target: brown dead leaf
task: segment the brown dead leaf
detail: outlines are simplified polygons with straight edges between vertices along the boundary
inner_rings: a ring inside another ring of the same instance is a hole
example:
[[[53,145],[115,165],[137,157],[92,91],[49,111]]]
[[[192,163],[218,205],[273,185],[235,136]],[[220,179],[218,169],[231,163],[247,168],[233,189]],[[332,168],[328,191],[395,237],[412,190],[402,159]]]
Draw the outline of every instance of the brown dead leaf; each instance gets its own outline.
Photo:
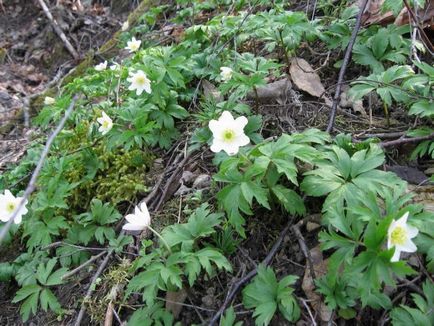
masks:
[[[327,322],[331,319],[332,313],[326,306],[322,300],[320,295],[314,291],[315,287],[314,281],[311,276],[310,269],[306,263],[306,266],[302,284],[302,288],[310,302],[313,308],[319,315],[322,321]],[[309,251],[311,255],[314,268],[315,275],[318,279],[323,276],[327,273],[327,260],[323,260],[323,256],[319,246],[316,246]]]
[[[339,106],[343,108],[352,108],[354,112],[358,112],[359,113],[364,117],[368,117],[368,116],[365,109],[363,105],[363,101],[361,100],[355,100],[348,96],[348,92],[349,88],[348,86],[344,87],[343,86],[343,91],[340,97],[340,101]]]
[[[412,198],[412,202],[424,205],[425,210],[429,211],[434,213],[434,185],[427,185],[421,186],[411,185],[409,184],[407,188],[408,192],[412,192],[416,195]]]
[[[382,7],[385,0],[370,0],[367,5],[366,9],[362,17],[362,24],[365,26],[374,24],[387,25],[393,23],[398,26],[409,24],[409,15],[407,9],[404,7],[401,11],[396,18],[391,11],[383,12]],[[434,0],[428,0],[424,8],[418,8],[419,17],[422,17],[421,21],[419,22],[423,28],[434,28],[432,23],[434,16]]]
[[[287,103],[290,96],[290,91],[292,88],[292,83],[286,78],[279,80],[273,82],[257,88],[257,94],[258,100],[262,103],[276,102],[281,105]],[[249,92],[247,95],[247,99],[252,100],[256,100],[256,94],[253,92]]]
[[[187,292],[184,288],[179,291],[175,292],[169,291],[166,294],[166,309],[172,313],[175,319],[177,319],[181,311],[183,306],[182,305],[185,301],[187,297]]]
[[[213,97],[216,101],[218,103],[223,101],[223,97],[220,92],[215,85],[210,82],[206,80],[203,80],[202,82],[202,86],[205,98]]]
[[[301,58],[294,58],[291,63],[290,70],[291,79],[297,87],[301,90],[306,92],[311,95],[315,97],[320,98],[325,96],[325,89],[318,74],[314,70],[307,61]]]

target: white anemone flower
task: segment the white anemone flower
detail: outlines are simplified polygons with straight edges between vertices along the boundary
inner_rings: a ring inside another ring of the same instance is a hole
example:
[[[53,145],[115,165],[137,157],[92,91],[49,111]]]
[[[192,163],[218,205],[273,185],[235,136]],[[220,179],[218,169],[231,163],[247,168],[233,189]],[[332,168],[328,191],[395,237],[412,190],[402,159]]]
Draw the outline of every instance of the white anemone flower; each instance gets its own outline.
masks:
[[[233,70],[229,67],[221,67],[220,70],[221,70],[220,74],[222,81],[226,82],[232,78]]]
[[[132,53],[135,52],[140,48],[141,42],[140,40],[136,40],[134,36],[131,40],[127,42],[127,47],[125,49],[129,50],[131,54]]]
[[[129,22],[127,21],[126,21],[122,24],[121,29],[121,31],[126,32],[124,31],[128,30],[129,26]]]
[[[103,111],[102,112],[102,116],[99,118],[97,120],[100,125],[98,131],[102,133],[102,135],[104,135],[110,131],[112,129],[113,125],[112,119]]]
[[[130,90],[136,90],[136,95],[141,95],[143,91],[147,92],[149,95],[151,92],[151,82],[147,77],[145,73],[141,70],[138,70],[138,71],[134,73],[130,73],[130,77],[126,79],[132,84],[127,88]]]
[[[393,263],[399,260],[401,252],[416,252],[417,248],[411,239],[417,236],[419,230],[415,227],[408,225],[407,221],[409,213],[407,211],[401,218],[397,220],[393,220],[388,229],[388,235],[387,248],[389,249],[393,247],[395,248],[394,256],[390,259]]]
[[[96,71],[101,71],[106,70],[107,66],[107,61],[105,61],[100,63],[94,67]]]
[[[149,211],[145,202],[143,202],[139,206],[135,206],[134,214],[129,214],[124,217],[127,221],[127,223],[121,227],[125,230],[130,231],[141,231],[150,226],[151,220]]]
[[[231,113],[227,111],[224,111],[218,120],[211,120],[209,123],[209,127],[213,134],[213,142],[210,149],[214,152],[219,152],[223,150],[229,155],[234,155],[238,153],[240,147],[246,145],[250,143],[250,139],[246,136],[244,132],[244,128],[248,122],[247,118],[243,116],[234,119]]]
[[[5,222],[9,221],[12,217],[17,209],[23,197],[16,197],[8,190],[4,190],[4,194],[0,194],[0,221]],[[26,207],[28,201],[26,200],[24,203],[23,207],[19,210],[14,219],[14,223],[17,224],[21,223],[23,214],[24,216],[28,211]]]
[[[47,96],[44,99],[44,105],[51,105],[55,103],[55,99],[51,97]]]

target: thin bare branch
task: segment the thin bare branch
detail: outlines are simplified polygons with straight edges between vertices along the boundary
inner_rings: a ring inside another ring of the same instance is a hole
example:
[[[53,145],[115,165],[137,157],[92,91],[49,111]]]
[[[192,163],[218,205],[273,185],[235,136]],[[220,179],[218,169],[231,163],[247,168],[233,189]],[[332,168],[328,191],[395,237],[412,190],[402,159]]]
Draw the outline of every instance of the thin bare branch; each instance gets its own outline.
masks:
[[[67,120],[72,112],[79,95],[75,95],[72,100],[62,119],[59,123],[57,127],[47,140],[46,144],[35,169],[33,173],[29,183],[25,191],[21,201],[9,220],[6,223],[3,227],[0,232],[0,245],[3,240],[8,232],[15,218],[20,210],[24,207],[25,203],[29,198],[32,193],[35,189],[37,179],[40,173],[53,141],[58,134],[63,128]]]

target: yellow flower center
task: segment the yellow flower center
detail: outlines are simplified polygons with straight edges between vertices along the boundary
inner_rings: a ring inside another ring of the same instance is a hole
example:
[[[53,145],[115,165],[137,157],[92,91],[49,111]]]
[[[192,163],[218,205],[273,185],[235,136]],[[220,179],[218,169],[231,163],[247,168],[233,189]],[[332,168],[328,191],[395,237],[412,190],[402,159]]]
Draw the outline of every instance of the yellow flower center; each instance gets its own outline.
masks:
[[[394,245],[402,245],[406,242],[407,238],[407,233],[406,231],[403,227],[399,226],[392,231],[391,236],[391,243]]]
[[[145,83],[145,77],[143,76],[137,76],[136,79],[136,83],[140,85],[144,85]]]
[[[222,135],[223,141],[227,142],[231,142],[233,141],[235,137],[235,133],[234,131],[230,129],[227,129],[223,131]]]
[[[16,205],[13,203],[11,202],[6,205],[6,209],[8,213],[13,213],[15,209]]]
[[[104,120],[102,124],[102,125],[104,128],[108,128],[109,126],[109,121],[105,120]]]

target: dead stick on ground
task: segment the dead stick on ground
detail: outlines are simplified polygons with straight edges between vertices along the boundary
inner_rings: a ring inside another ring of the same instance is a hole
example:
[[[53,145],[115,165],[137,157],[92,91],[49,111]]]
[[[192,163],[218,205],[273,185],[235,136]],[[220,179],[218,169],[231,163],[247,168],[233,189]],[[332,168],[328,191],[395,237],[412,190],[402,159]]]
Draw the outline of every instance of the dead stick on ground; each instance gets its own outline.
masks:
[[[105,250],[97,255],[93,256],[85,262],[76,268],[67,273],[64,274],[61,278],[61,280],[64,280],[74,275],[82,269],[87,266],[94,261],[99,258],[107,252]]]
[[[78,95],[75,95],[71,102],[62,119],[54,131],[49,137],[44,148],[37,165],[33,173],[29,183],[19,204],[10,218],[3,227],[0,232],[0,244],[8,232],[18,213],[25,205],[29,197],[35,189],[37,179],[40,173],[46,158],[49,152],[51,145],[55,138],[58,134],[63,128],[73,109],[76,102],[79,97]]]
[[[314,271],[314,267],[311,255],[306,245],[305,240],[303,236],[300,231],[298,224],[292,226],[291,229],[295,235],[298,241],[300,248],[306,259],[309,266],[310,273],[312,280],[316,280],[316,276]]]
[[[410,138],[402,138],[390,141],[382,142],[378,144],[383,148],[384,148],[401,145],[411,143],[417,143],[428,140],[434,140],[434,133],[431,134],[426,136],[425,136]]]
[[[119,292],[123,290],[124,285],[118,283],[112,287],[110,292],[108,296],[109,303],[107,308],[104,322],[104,326],[111,326],[113,323],[113,316],[115,311],[114,309],[115,307],[113,301],[116,300],[116,296],[117,298]]]
[[[221,316],[227,308],[232,301],[235,296],[243,285],[252,279],[257,273],[257,268],[251,271],[232,286],[227,295],[224,302],[216,314],[212,318],[208,325],[210,326],[215,325]],[[286,234],[287,234],[292,224],[292,218],[286,226],[282,231],[279,236],[272,248],[266,257],[261,263],[265,265],[269,265],[280,247]]]
[[[360,7],[360,10],[357,17],[356,24],[352,32],[352,34],[346,50],[343,62],[340,70],[337,84],[335,94],[333,99],[331,111],[328,125],[326,131],[330,133],[333,129],[334,124],[335,120],[338,103],[340,98],[342,85],[346,69],[349,62],[354,44],[359,30],[361,26],[361,21],[363,13],[365,10],[368,0],[364,0]]]
[[[114,251],[113,249],[110,249],[107,254],[105,258],[94,275],[89,286],[85,296],[82,303],[81,308],[78,315],[75,324],[74,322],[74,326],[80,326],[83,318],[86,311],[87,302],[91,299],[92,294],[93,294],[96,283],[97,280],[104,270],[110,259]]]
[[[416,16],[410,6],[407,0],[403,0],[404,4],[410,16],[417,28],[420,34],[422,39],[426,46],[432,54],[434,51],[434,47],[430,40],[430,39],[425,32],[423,28],[420,24]]]
[[[181,161],[176,169],[166,183],[165,187],[158,203],[156,207],[155,206],[155,211],[158,211],[161,206],[163,203],[171,185],[173,182],[176,176],[181,170],[187,162],[190,157],[192,154],[192,152],[188,153],[187,154],[182,161]]]
[[[75,60],[79,60],[80,58],[79,54],[77,52],[69,41],[66,36],[61,29],[52,15],[44,1],[45,0],[38,0],[38,1],[42,8],[45,14],[50,21],[53,28],[63,42],[67,50],[68,50]]]

